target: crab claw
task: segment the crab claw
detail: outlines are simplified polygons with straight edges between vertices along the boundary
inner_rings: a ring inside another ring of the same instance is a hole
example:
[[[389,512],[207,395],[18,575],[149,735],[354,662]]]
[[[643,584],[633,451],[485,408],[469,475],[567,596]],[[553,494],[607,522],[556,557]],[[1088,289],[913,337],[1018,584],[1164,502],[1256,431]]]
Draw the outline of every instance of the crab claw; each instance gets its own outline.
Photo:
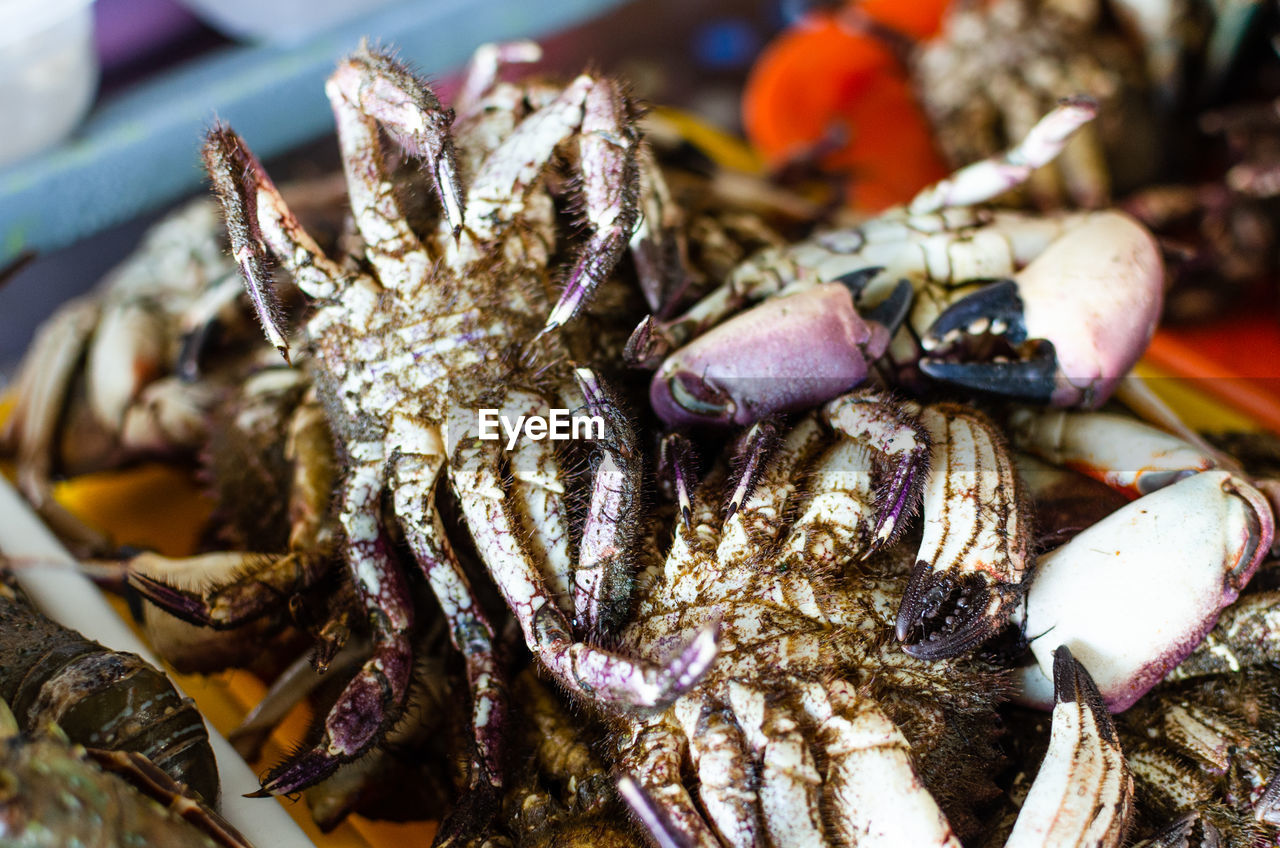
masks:
[[[1036,706],[1047,707],[1052,703],[1049,681],[1055,649],[1064,644],[1089,667],[1110,710],[1122,712],[1178,665],[1212,628],[1222,609],[1233,603],[1268,551],[1274,534],[1274,516],[1264,495],[1228,471],[1207,470],[1186,478],[1126,505],[1056,550],[1041,557],[1027,595],[1025,631],[1037,663],[1020,671],[1021,699]]]
[[[899,609],[895,632],[906,653],[921,659],[933,660],[955,656],[974,648],[1003,627],[1021,596],[1030,539],[1021,508],[1020,484],[1011,453],[993,422],[966,406],[941,404],[923,409],[920,418],[929,435],[932,448],[923,499],[924,529],[918,558]]]
[[[953,303],[933,323],[920,342],[927,353],[919,368],[930,377],[990,392],[1062,406],[1098,407],[1104,402],[1148,346],[1162,309],[1164,278],[1158,245],[1149,232],[1126,214],[1110,211],[1085,215],[1012,279],[999,280]],[[975,351],[984,358],[980,361],[972,359]]]
[[[853,388],[866,378],[872,362],[884,354],[894,329],[881,321],[899,321],[912,292],[904,280],[874,314],[865,319],[857,312],[851,287],[841,282],[826,283],[766,301],[707,332],[667,358],[652,379],[649,398],[656,413],[668,424],[748,425],[772,413],[813,406]]]

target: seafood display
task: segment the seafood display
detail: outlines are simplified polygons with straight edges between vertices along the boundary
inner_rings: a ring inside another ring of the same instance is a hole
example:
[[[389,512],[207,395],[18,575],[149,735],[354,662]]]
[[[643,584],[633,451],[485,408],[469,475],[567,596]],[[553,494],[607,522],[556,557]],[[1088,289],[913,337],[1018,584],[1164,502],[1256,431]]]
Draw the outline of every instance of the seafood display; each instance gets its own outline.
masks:
[[[1139,101],[1185,95],[1180,68],[1225,75],[1242,24],[1226,3],[1174,52],[1151,7],[1002,1],[957,9],[917,76],[963,167],[902,205],[852,223],[779,188],[672,163],[689,153],[610,75],[507,79],[541,53],[528,41],[480,48],[449,107],[392,53],[362,44],[327,79],[344,179],[320,201],[281,190],[233,128],[215,123],[201,151],[223,219],[206,200],[181,209],[94,297],[68,305],[41,333],[21,370],[3,445],[26,495],[141,606],[140,623],[165,660],[188,672],[250,669],[268,688],[233,740],[251,756],[301,701],[314,713],[309,735],[261,777],[261,796],[304,794],[315,822],[327,832],[349,815],[433,817],[438,845],[886,846],[1265,845],[1280,839],[1280,593],[1275,517],[1280,450],[1244,439],[1209,443],[1127,383],[1164,310],[1169,246],[1149,229],[1174,220],[1153,194],[1107,209],[1114,186],[1141,182],[1115,152],[1141,159],[1145,119],[1114,117]],[[161,807],[202,825],[207,835],[141,837],[178,844],[243,844],[208,811],[150,772],[157,767],[216,805],[218,784],[199,715],[155,671],[56,628],[0,584],[0,694],[25,732],[4,728],[0,830],[71,817],[56,784],[98,787],[97,805],[121,811],[120,839],[179,825]],[[186,557],[112,548],[50,500],[54,479],[159,456],[195,466],[215,505],[199,550]],[[972,70],[980,10],[1009,33],[1035,23],[1014,53],[991,51],[992,71]],[[1269,147],[1257,139],[1236,178],[1238,198],[1269,198]],[[1236,241],[1211,239],[1200,266],[1248,259]],[[1019,187],[1042,201],[1042,212],[988,205]],[[152,784],[146,803],[108,771]],[[987,100],[969,90],[985,73],[994,80]],[[1025,90],[1011,69],[1042,68]]]
[[[1062,105],[1038,122],[1016,148],[966,168],[858,228],[824,231],[798,244],[760,252],[731,272],[724,284],[680,316],[664,321],[648,318],[636,330],[628,350],[637,364],[659,364],[650,392],[653,408],[668,424],[748,424],[772,413],[813,406],[883,372],[896,383],[917,384],[925,377],[1058,406],[1100,406],[1146,348],[1160,314],[1164,279],[1158,247],[1151,235],[1129,217],[1115,211],[1045,215],[992,211],[976,205],[1027,179],[1034,166],[1051,161],[1071,135],[1094,117],[1094,103],[1082,101]]]
[[[185,788],[140,753],[117,750],[89,749],[71,743],[56,724],[42,727],[39,732],[21,732],[7,705],[0,699],[0,771],[6,788],[0,802],[0,837],[6,844],[36,847],[76,845],[93,848],[135,844],[235,848],[253,847],[208,805],[186,795]]]
[[[165,675],[137,655],[109,650],[52,621],[35,609],[7,575],[0,585],[0,628],[6,637],[0,641],[0,698],[10,706],[21,728],[35,732],[49,723],[57,723],[73,742],[97,749],[140,754],[176,781],[187,785],[208,803],[216,805],[220,792],[216,764],[202,717],[190,700],[182,698]]]

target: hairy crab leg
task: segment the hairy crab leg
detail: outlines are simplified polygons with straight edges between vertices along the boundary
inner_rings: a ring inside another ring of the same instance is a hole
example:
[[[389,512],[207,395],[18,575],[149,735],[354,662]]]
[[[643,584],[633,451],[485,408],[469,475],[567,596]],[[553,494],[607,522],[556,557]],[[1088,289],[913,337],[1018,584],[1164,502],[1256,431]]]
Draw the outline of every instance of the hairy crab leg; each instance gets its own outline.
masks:
[[[825,788],[826,808],[833,811],[833,829],[848,844],[889,847],[903,845],[959,848],[959,843],[944,815],[914,769],[909,745],[902,733],[871,698],[860,697],[848,682],[837,681],[826,685],[811,683],[802,686],[799,697],[805,711],[817,728],[817,739],[826,753],[827,765]]]
[[[447,220],[456,238],[464,226],[466,206],[450,129],[454,119],[453,111],[443,107],[425,82],[417,78],[387,54],[371,49],[365,44],[341,63],[326,83],[326,91],[334,111],[352,208],[370,259],[384,285],[414,291],[429,276],[431,260],[419,238],[413,232],[392,189],[379,132],[383,130],[410,155],[426,159]]]
[[[1238,673],[1243,669],[1280,663],[1280,590],[1246,595],[1222,611],[1213,628],[1188,656],[1164,678],[1168,681],[1183,680],[1208,675]]]
[[[443,457],[402,456],[396,463],[394,475],[394,508],[410,546],[449,622],[451,641],[464,657],[471,696],[472,720],[477,752],[468,776],[472,789],[501,787],[503,780],[501,765],[501,739],[507,715],[507,700],[503,678],[495,653],[493,628],[475,598],[468,580],[450,545],[434,501],[435,489],[444,464]]]
[[[503,65],[517,63],[535,63],[542,59],[542,48],[535,42],[527,40],[516,40],[508,42],[482,44],[474,51],[465,71],[463,81],[454,100],[454,108],[459,122],[471,117],[480,105],[482,97],[491,90],[497,81],[499,71]]]
[[[683,228],[684,214],[672,197],[660,167],[650,147],[642,144],[636,153],[640,187],[638,199],[639,221],[630,242],[630,250],[633,257],[640,288],[652,313],[660,318],[665,317],[679,301],[690,283],[687,239]]]
[[[698,775],[698,795],[710,821],[725,845],[731,848],[751,848],[758,844],[762,832],[758,806],[759,798],[754,785],[755,767],[749,758],[743,730],[728,711],[695,699],[680,699],[675,706],[675,713],[683,727],[693,766]]]
[[[127,563],[128,584],[141,595],[165,611],[190,624],[224,630],[233,629],[280,608],[292,597],[314,586],[330,572],[333,561],[332,555],[297,551],[287,554],[267,554],[230,551],[179,558],[169,558],[151,553],[138,554]]]
[[[1064,645],[1055,651],[1054,664],[1055,703],[1049,747],[1005,848],[1031,848],[1035,846],[1097,845],[1101,848],[1116,848],[1123,844],[1133,810],[1133,782],[1112,721],[1096,685],[1085,669]]]
[[[919,506],[929,467],[932,441],[929,431],[899,404],[876,392],[863,391],[844,395],[828,403],[822,410],[822,417],[836,432],[868,447],[874,454],[873,469],[878,483],[871,524],[867,531],[868,543],[862,555],[868,556],[898,538]]]
[[[805,417],[779,443],[775,426],[764,422],[756,425],[742,437],[734,470],[734,490],[727,509],[714,559],[715,563],[735,563],[758,552],[773,549],[782,531],[782,517],[789,502],[798,495],[797,471],[822,445],[826,436],[821,426],[811,417]],[[713,594],[727,596],[741,589],[736,585],[728,585],[718,568],[713,567],[703,579],[714,585]]]
[[[271,344],[288,360],[289,356],[288,333],[266,260],[267,249],[282,261],[308,296],[331,299],[337,292],[337,282],[348,276],[322,252],[289,210],[275,185],[239,135],[229,127],[219,124],[209,132],[202,150],[204,164],[224,212],[225,223],[232,250],[256,313]]]
[[[585,398],[588,412],[605,420],[604,438],[594,441],[601,457],[593,482],[591,499],[583,529],[574,579],[575,625],[594,642],[616,630],[629,611],[634,581],[631,571],[642,518],[640,504],[643,464],[638,447],[636,433],[612,395],[589,369],[577,368],[575,378]]]
[[[992,421],[966,406],[940,403],[923,409],[920,417],[933,445],[923,499],[924,532],[915,566],[897,617],[896,634],[907,653],[922,659],[939,659],[954,656],[978,646],[1003,626],[1021,597],[1030,559],[1030,537],[1018,475],[1010,450]]]
[[[335,464],[331,436],[316,397],[311,390],[289,419],[285,458],[293,464],[288,511],[290,523],[289,552],[285,554],[222,552],[171,560],[149,552],[132,558],[126,567],[129,584],[145,598],[190,624],[229,630],[280,607],[292,597],[312,587],[329,574],[336,559],[335,535],[329,524],[330,507],[336,482]]]
[[[527,551],[499,470],[501,446],[493,441],[483,441],[475,436],[475,416],[463,410],[450,420],[450,432],[461,435],[453,452],[451,477],[469,527],[484,562],[520,624],[528,646],[564,686],[609,708],[662,707],[693,686],[716,656],[716,627],[707,628],[660,667],[638,663],[575,640],[568,620],[549,593]]]
[[[0,450],[16,456],[18,485],[24,495],[57,531],[91,551],[106,550],[111,544],[104,534],[87,526],[52,498],[52,472],[55,461],[57,424],[65,406],[72,379],[100,317],[100,304],[88,298],[67,303],[39,331],[15,381],[15,395],[18,399],[0,435]]]
[[[544,330],[551,330],[568,322],[615,266],[627,247],[639,216],[638,204],[639,176],[636,155],[640,142],[631,105],[611,80],[598,80],[587,94],[578,145],[585,219],[592,233],[569,274],[560,298],[548,318]]]
[[[408,692],[412,651],[408,636],[413,620],[412,602],[403,577],[392,558],[387,541],[377,521],[385,481],[380,443],[355,443],[351,449],[353,461],[339,518],[347,535],[347,551],[352,573],[373,626],[374,652],[343,690],[325,719],[322,740],[275,769],[263,780],[263,794],[288,794],[315,783],[369,748],[398,712]]]
[[[541,332],[546,333],[566,323],[613,268],[628,243],[637,219],[638,174],[635,155],[639,142],[631,106],[613,82],[581,74],[551,102],[526,118],[488,157],[467,194],[469,244],[464,244],[463,263],[480,258],[486,248],[510,222],[523,217],[531,189],[561,143],[579,133],[578,144],[585,220],[592,232]]]
[[[683,848],[724,848],[689,795],[682,781],[682,763],[687,752],[688,738],[680,727],[667,724],[663,718],[632,731],[631,739],[622,747],[619,764],[624,776],[619,780],[619,791],[636,816],[659,845]]]

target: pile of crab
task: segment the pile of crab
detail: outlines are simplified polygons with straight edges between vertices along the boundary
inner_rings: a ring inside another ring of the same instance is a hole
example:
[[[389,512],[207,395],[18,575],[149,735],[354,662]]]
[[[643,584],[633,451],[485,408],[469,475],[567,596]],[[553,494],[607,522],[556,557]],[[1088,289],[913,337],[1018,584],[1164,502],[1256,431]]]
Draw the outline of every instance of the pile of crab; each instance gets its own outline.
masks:
[[[326,84],[338,127],[351,218],[335,244],[321,248],[234,130],[215,126],[203,151],[247,298],[225,298],[230,263],[220,251],[190,248],[204,282],[161,304],[167,336],[131,337],[107,294],[98,318],[60,319],[27,362],[6,437],[26,493],[49,510],[50,480],[70,464],[61,446],[69,410],[96,426],[113,459],[198,449],[219,497],[220,540],[195,558],[134,555],[124,567],[162,652],[191,669],[253,664],[275,681],[239,736],[251,748],[299,698],[322,707],[311,737],[262,779],[266,795],[306,791],[326,827],[352,810],[434,816],[446,844],[961,845],[1260,844],[1280,833],[1280,713],[1270,572],[1274,519],[1266,463],[1210,447],[1127,375],[1156,328],[1165,284],[1156,241],[1120,211],[1037,214],[984,206],[1050,160],[1095,111],[1088,100],[1061,103],[1009,151],[975,163],[880,217],[790,241],[777,234],[798,224],[769,192],[750,202],[711,176],[680,170],[642,135],[639,110],[616,81],[586,73],[567,83],[503,80],[503,65],[537,57],[524,43],[481,48],[451,109],[391,56],[364,48],[342,62]],[[274,363],[253,346],[208,364],[192,349],[213,321],[262,323]],[[546,439],[556,409],[592,418],[592,438]],[[175,439],[132,440],[134,421],[184,421]],[[132,384],[76,370],[112,352]],[[206,204],[186,214],[203,219],[200,246],[222,238]],[[153,377],[167,374],[179,404],[161,405]],[[1049,728],[1013,703],[1051,711]],[[481,409],[509,422],[496,438]],[[637,392],[634,366],[657,369]],[[78,348],[53,336],[74,324]]]

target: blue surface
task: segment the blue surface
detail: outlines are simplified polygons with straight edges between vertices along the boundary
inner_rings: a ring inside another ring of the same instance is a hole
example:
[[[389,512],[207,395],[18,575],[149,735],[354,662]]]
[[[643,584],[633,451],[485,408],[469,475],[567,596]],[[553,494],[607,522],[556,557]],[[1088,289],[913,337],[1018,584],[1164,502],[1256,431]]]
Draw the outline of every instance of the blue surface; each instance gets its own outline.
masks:
[[[0,170],[0,268],[25,250],[47,252],[159,207],[195,189],[204,180],[197,153],[204,131],[216,116],[233,125],[263,159],[332,131],[332,118],[322,85],[338,59],[355,48],[363,36],[395,47],[398,54],[429,75],[460,67],[478,44],[489,41],[542,36],[619,6],[624,0],[413,0],[383,10],[296,47],[260,46],[231,48],[197,61],[100,105],[71,141],[43,155]]]

